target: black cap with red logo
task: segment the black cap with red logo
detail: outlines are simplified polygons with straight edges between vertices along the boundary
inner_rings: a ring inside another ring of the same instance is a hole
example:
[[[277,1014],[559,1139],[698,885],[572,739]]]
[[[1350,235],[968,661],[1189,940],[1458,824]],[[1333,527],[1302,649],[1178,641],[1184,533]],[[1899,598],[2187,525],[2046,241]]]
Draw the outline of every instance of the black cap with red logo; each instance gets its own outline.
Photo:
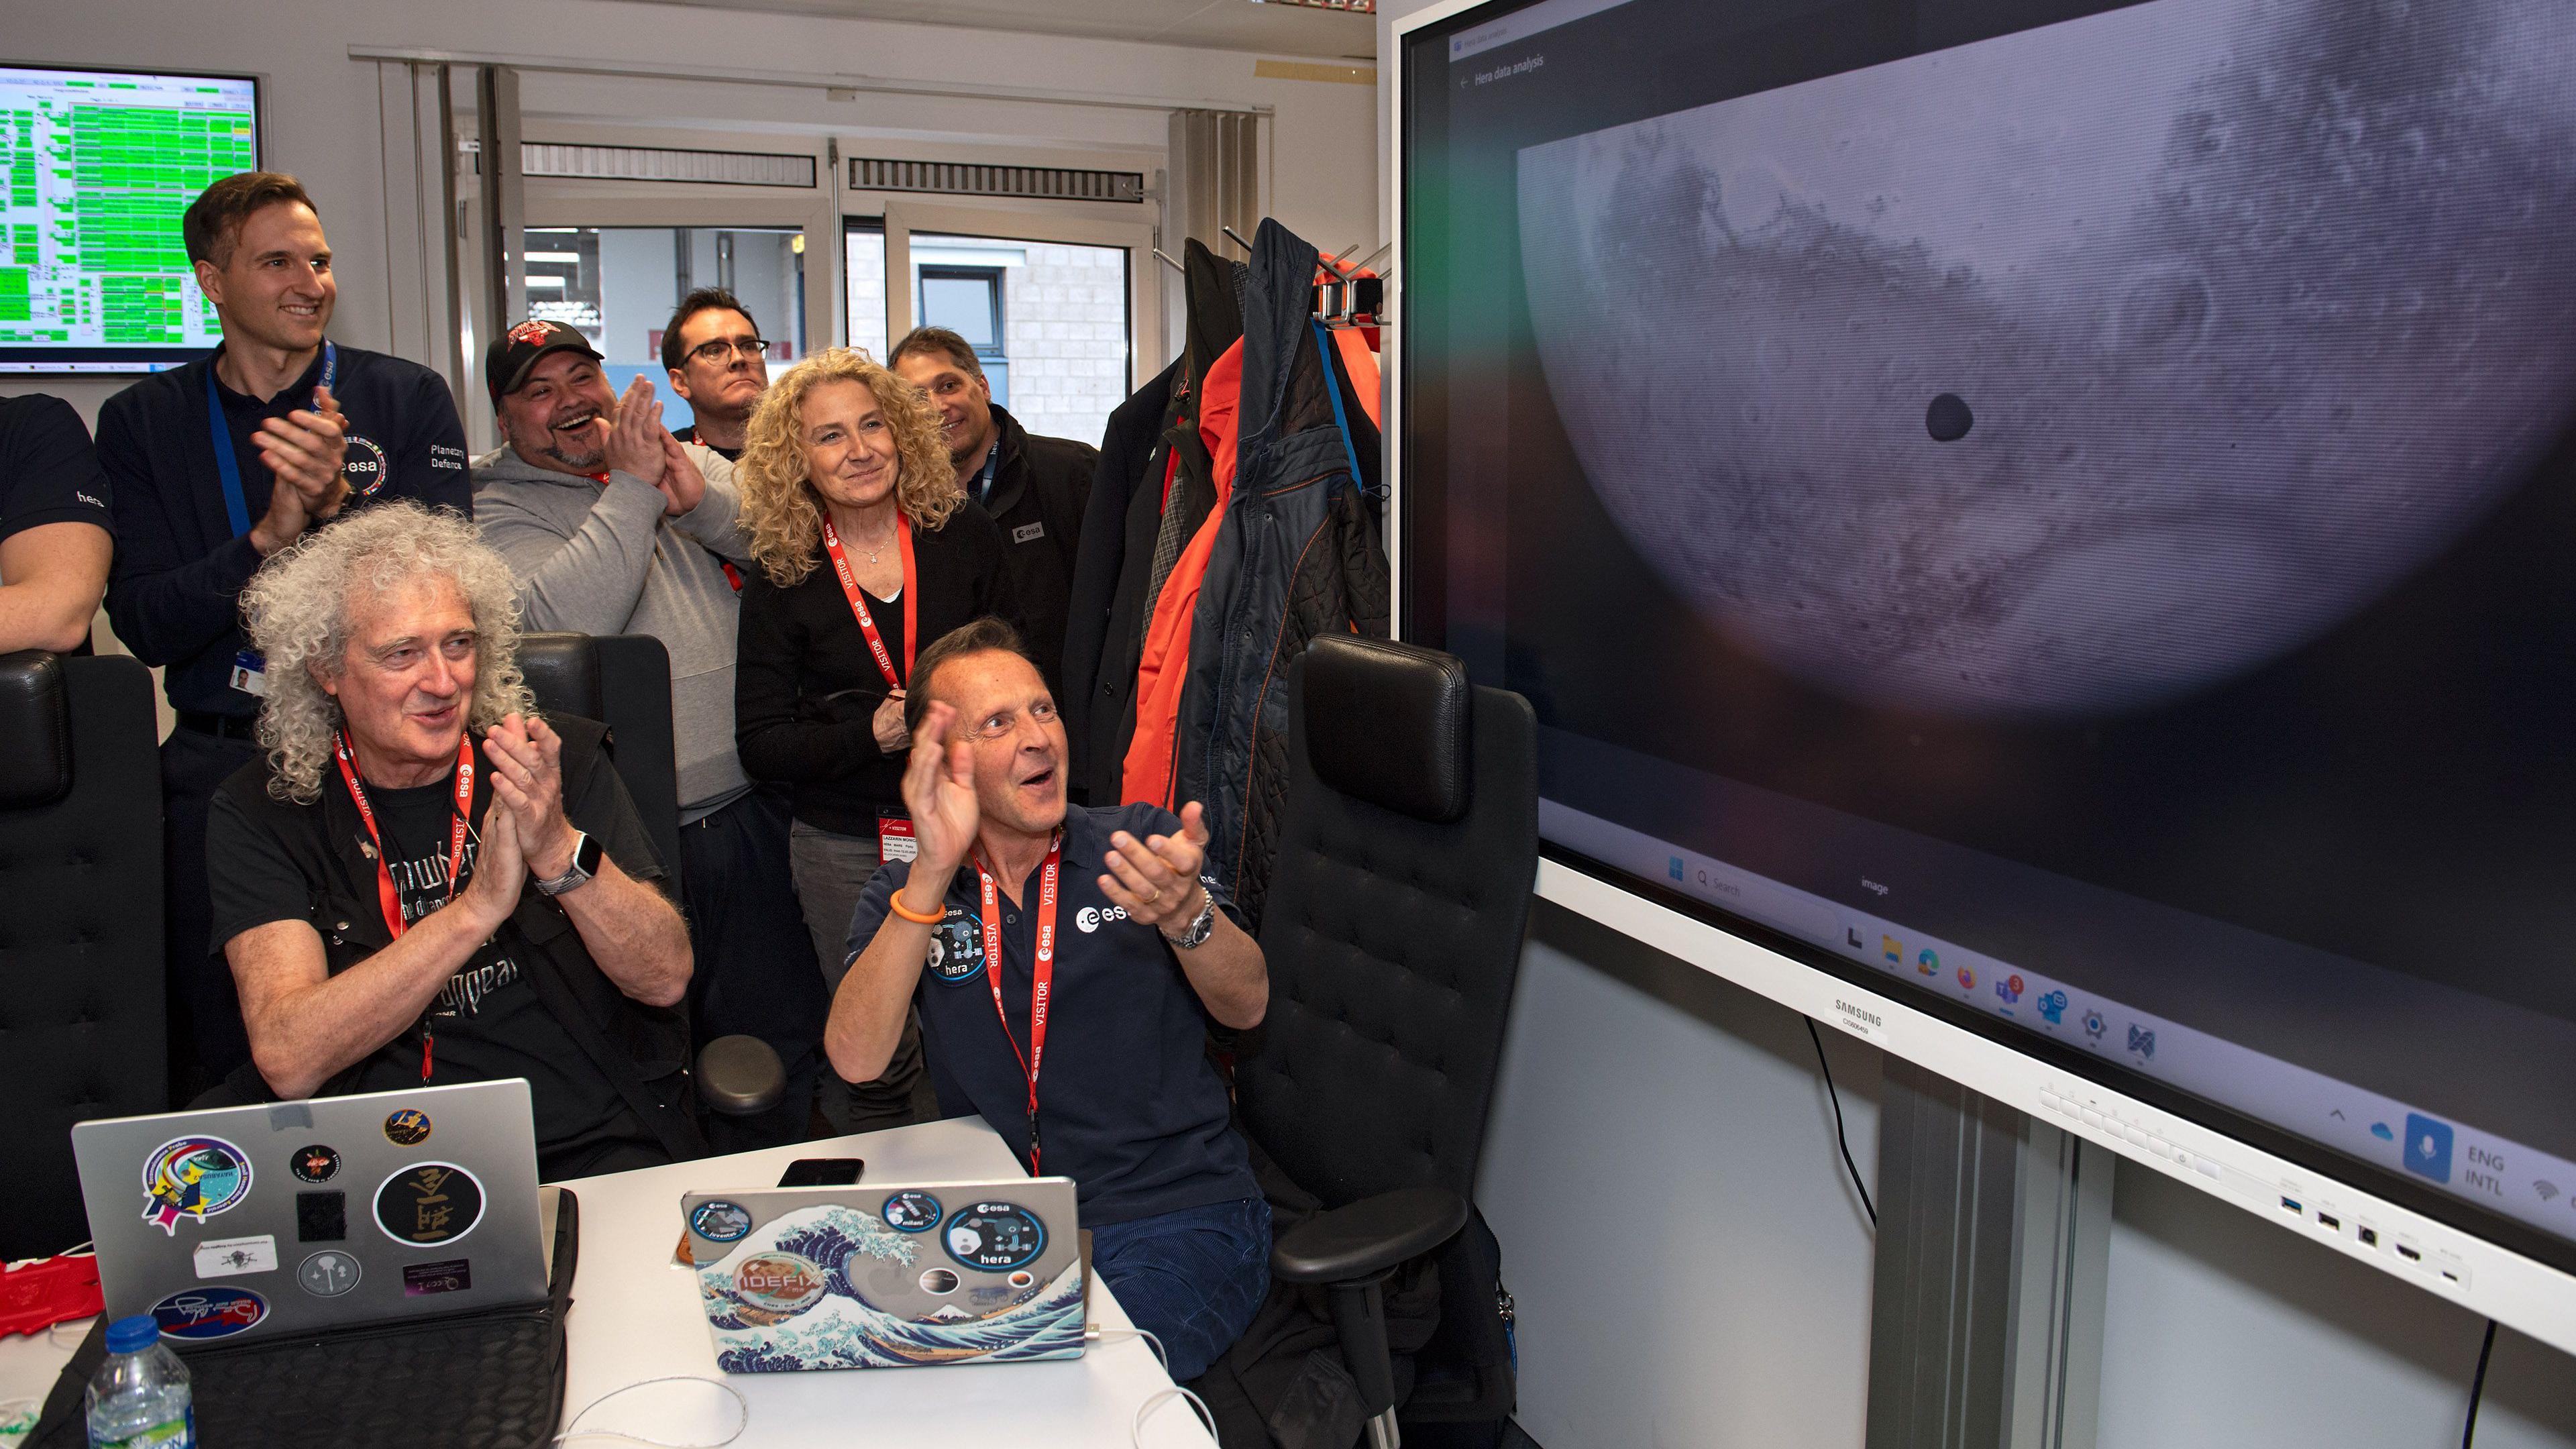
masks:
[[[557,351],[575,351],[596,361],[605,360],[582,332],[564,323],[533,319],[516,324],[489,346],[486,357],[487,385],[496,406],[500,398],[524,385],[530,372],[542,358]]]

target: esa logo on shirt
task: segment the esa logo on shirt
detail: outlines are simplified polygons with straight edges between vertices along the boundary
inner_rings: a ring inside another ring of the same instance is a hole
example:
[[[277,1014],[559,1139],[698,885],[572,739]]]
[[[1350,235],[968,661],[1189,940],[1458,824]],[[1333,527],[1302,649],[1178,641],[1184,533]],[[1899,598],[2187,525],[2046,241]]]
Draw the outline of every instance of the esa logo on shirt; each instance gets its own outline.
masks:
[[[1085,934],[1094,933],[1101,925],[1128,919],[1128,913],[1124,908],[1112,905],[1104,910],[1086,907],[1077,912],[1075,922],[1078,930]]]
[[[352,433],[346,436],[346,451],[344,457],[344,473],[352,495],[363,498],[377,495],[389,480],[390,472],[389,460],[383,448],[371,439]]]
[[[945,918],[934,930],[927,949],[925,965],[935,978],[947,985],[961,985],[976,979],[984,968],[984,958],[980,942],[980,925],[963,907],[951,904],[946,911]]]

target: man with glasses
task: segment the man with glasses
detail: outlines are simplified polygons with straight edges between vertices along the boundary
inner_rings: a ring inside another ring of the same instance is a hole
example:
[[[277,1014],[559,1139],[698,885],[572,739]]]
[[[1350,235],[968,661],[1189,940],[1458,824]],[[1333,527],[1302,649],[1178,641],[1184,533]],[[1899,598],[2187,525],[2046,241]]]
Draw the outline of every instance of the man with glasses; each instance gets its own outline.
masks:
[[[669,653],[680,810],[680,893],[696,955],[689,991],[699,1040],[742,1032],[770,1041],[789,1070],[786,1096],[778,1110],[747,1122],[724,1150],[802,1140],[826,1000],[794,893],[788,851],[789,813],[777,795],[754,788],[735,752],[734,685],[740,568],[752,567],[730,461],[703,445],[681,443],[663,428],[652,382],[639,376],[621,398],[611,392],[597,351],[580,331],[560,323],[532,320],[508,329],[486,353],[487,384],[506,446],[476,461],[475,522],[515,576],[524,629],[654,636]]]
[[[768,385],[765,342],[747,309],[731,292],[720,288],[698,288],[683,298],[661,336],[661,357],[674,391],[692,407],[694,423],[673,433],[683,442],[696,442],[732,462],[744,449],[747,423]]]

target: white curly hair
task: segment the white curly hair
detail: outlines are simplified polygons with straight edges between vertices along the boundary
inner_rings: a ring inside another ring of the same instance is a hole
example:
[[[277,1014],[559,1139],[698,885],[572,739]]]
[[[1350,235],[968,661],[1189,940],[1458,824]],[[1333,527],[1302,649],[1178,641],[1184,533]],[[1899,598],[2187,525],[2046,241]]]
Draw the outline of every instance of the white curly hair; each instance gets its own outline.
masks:
[[[516,661],[520,632],[515,580],[502,557],[483,543],[463,514],[406,500],[390,500],[335,521],[267,560],[244,589],[240,599],[253,645],[265,657],[268,686],[257,729],[271,768],[268,790],[276,798],[309,804],[317,799],[344,717],[336,699],[321,687],[320,678],[338,678],[345,668],[355,599],[387,593],[423,576],[450,578],[468,601],[477,629],[476,678],[468,727],[485,730],[512,712],[534,714],[534,701]]]

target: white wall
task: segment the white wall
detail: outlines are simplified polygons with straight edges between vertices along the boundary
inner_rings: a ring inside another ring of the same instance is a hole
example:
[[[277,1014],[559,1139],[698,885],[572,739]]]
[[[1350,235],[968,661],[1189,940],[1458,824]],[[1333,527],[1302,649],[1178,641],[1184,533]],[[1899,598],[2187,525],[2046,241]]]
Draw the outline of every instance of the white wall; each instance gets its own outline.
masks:
[[[299,174],[319,201],[343,273],[335,335],[357,346],[384,346],[390,335],[388,225],[415,228],[407,199],[392,219],[380,171],[378,66],[347,58],[352,43],[804,73],[825,72],[1274,105],[1273,213],[1323,246],[1376,229],[1372,94],[1365,86],[1255,78],[1253,54],[1071,38],[599,0],[441,0],[433,5],[384,0],[222,0],[214,12],[197,0],[101,0],[84,5],[11,5],[5,47],[11,61],[253,73],[263,78],[266,165]],[[657,128],[732,130],[731,144],[764,133],[798,138],[794,150],[827,133],[908,156],[969,146],[1044,165],[1083,150],[1162,154],[1168,126],[1163,112],[865,94],[840,102],[803,89],[532,74],[522,80],[527,136],[541,141],[566,118]],[[119,384],[46,380],[89,418]],[[825,306],[809,282],[809,307]]]
[[[1835,1148],[1833,1114],[1807,1033],[1795,1014],[1544,902],[1535,911],[1476,1195],[1501,1244],[1504,1279],[1518,1301],[1520,1374],[1518,1422],[1546,1449],[1836,1449],[1862,1443],[1872,1263],[1870,1230]],[[1827,1032],[1853,1153],[1866,1181],[1874,1177],[1880,1054]]]

